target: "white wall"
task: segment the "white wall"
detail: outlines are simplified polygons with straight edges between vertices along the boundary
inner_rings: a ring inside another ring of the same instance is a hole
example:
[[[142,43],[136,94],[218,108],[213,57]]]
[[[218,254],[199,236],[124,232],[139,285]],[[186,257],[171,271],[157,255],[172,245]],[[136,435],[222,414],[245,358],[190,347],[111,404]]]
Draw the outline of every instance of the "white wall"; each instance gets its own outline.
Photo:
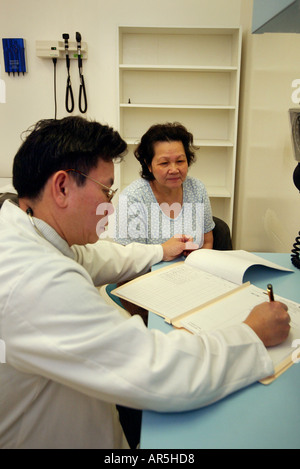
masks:
[[[62,33],[70,33],[70,39],[75,40],[75,32],[80,31],[83,41],[88,42],[88,60],[84,62],[83,67],[88,97],[88,111],[86,116],[109,124],[116,127],[118,123],[117,90],[117,25],[199,26],[222,25],[238,25],[240,16],[240,0],[230,0],[230,2],[206,0],[88,0],[84,2],[77,0],[14,0],[0,0],[0,25],[1,37],[21,37],[26,39],[28,72],[25,76],[16,77],[4,75],[4,60],[1,46],[0,61],[3,79],[5,79],[7,92],[7,104],[0,104],[0,124],[1,134],[0,157],[0,177],[10,177],[13,157],[20,144],[20,134],[39,119],[54,117],[53,87],[53,65],[51,60],[37,58],[35,54],[35,40],[62,40]],[[58,118],[68,115],[64,108],[64,100],[66,81],[66,69],[64,61],[58,61],[57,68],[58,103]],[[71,75],[76,104],[74,114],[79,114],[77,103],[78,97],[78,70],[76,60],[71,66]]]
[[[76,0],[14,0],[0,0],[0,25],[1,37],[22,37],[26,39],[28,72],[25,77],[9,77],[5,74],[2,47],[0,57],[2,76],[6,81],[7,103],[0,106],[0,178],[10,178],[13,158],[20,144],[20,134],[39,119],[54,117],[53,87],[53,61],[37,58],[35,54],[35,40],[60,40],[63,32],[68,32],[73,40],[76,31],[81,32],[82,40],[88,42],[88,60],[84,62],[83,70],[86,82],[89,108],[86,116],[118,127],[117,90],[117,25],[190,26],[242,26],[244,31],[240,122],[234,238],[235,247],[257,251],[289,251],[298,229],[300,197],[292,182],[292,172],[295,166],[293,159],[287,111],[291,107],[292,79],[300,78],[299,57],[300,35],[251,35],[252,0],[109,0],[87,0],[83,2]],[[65,117],[64,100],[66,80],[65,61],[57,63],[58,118]],[[76,105],[74,114],[78,114],[78,67],[74,60],[71,69],[72,81]]]
[[[300,46],[300,34],[273,34],[251,35],[252,0],[242,1],[241,22],[244,33],[243,42],[239,137],[234,239],[236,248],[258,251],[266,251],[289,252],[300,227],[300,196],[292,181],[292,176],[296,163],[293,155],[289,122],[288,109],[292,107],[300,108],[298,104],[293,104],[291,96],[293,92],[292,83],[294,79],[300,78],[300,69],[298,61]]]

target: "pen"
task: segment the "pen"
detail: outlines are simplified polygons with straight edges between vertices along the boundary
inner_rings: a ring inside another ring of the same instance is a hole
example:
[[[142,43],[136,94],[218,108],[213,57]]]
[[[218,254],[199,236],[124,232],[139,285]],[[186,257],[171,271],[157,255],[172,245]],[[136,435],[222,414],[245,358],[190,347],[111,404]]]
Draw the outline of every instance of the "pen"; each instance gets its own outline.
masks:
[[[271,284],[268,284],[267,287],[267,292],[269,297],[269,301],[271,302],[274,301],[274,297],[273,288]]]

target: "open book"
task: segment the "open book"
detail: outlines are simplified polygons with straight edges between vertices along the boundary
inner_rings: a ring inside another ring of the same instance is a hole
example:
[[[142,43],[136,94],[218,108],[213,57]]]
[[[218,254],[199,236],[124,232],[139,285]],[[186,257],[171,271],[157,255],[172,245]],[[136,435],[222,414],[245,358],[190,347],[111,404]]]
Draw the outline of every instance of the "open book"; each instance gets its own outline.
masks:
[[[293,271],[273,263],[253,254],[243,251],[198,250],[191,253],[185,261],[173,263],[168,266],[144,275],[115,289],[112,293],[124,299],[140,306],[163,317],[165,321],[179,328],[184,328],[195,334],[243,322],[254,306],[268,300],[267,292],[247,282],[243,284],[243,278],[246,270],[255,265],[265,266],[270,268],[289,272]],[[273,361],[276,373],[291,362],[290,357],[293,351],[291,342],[300,337],[300,305],[292,301],[277,296],[274,298],[287,304],[291,318],[291,332],[288,339],[279,346],[267,349]]]

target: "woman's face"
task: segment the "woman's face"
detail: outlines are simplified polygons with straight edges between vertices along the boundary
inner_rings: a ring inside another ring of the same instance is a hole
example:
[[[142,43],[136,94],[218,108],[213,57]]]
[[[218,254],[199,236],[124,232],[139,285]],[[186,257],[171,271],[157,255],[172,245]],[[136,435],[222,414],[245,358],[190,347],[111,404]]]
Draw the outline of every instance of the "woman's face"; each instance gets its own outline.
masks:
[[[181,141],[174,141],[170,142],[158,142],[154,144],[154,156],[150,165],[149,168],[158,184],[171,189],[180,187],[186,178],[188,170],[188,163],[183,144]]]

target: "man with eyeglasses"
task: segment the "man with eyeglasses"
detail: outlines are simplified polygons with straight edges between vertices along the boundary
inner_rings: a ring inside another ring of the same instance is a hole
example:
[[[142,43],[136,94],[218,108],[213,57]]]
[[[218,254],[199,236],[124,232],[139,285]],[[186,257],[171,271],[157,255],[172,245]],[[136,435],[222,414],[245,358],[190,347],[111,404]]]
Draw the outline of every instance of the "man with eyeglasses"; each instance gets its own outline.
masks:
[[[175,330],[166,335],[156,330],[148,330],[139,316],[125,318],[99,295],[96,285],[124,281],[148,271],[153,264],[163,260],[172,260],[184,251],[186,238],[171,239],[162,245],[143,245],[134,243],[125,247],[109,241],[99,240],[95,228],[104,215],[97,215],[97,206],[111,202],[113,194],[114,162],[126,151],[126,144],[117,132],[106,126],[77,117],[70,117],[60,120],[48,120],[39,122],[24,141],[14,159],[13,182],[19,197],[19,207],[6,199],[0,213],[0,339],[5,342],[6,360],[0,367],[0,448],[121,448],[127,446],[116,410],[116,404],[138,409],[150,409],[158,411],[185,411],[206,405],[273,372],[273,367],[264,346],[283,342],[289,331],[289,317],[284,306],[278,302],[266,303],[254,309],[243,324],[199,336]]]

